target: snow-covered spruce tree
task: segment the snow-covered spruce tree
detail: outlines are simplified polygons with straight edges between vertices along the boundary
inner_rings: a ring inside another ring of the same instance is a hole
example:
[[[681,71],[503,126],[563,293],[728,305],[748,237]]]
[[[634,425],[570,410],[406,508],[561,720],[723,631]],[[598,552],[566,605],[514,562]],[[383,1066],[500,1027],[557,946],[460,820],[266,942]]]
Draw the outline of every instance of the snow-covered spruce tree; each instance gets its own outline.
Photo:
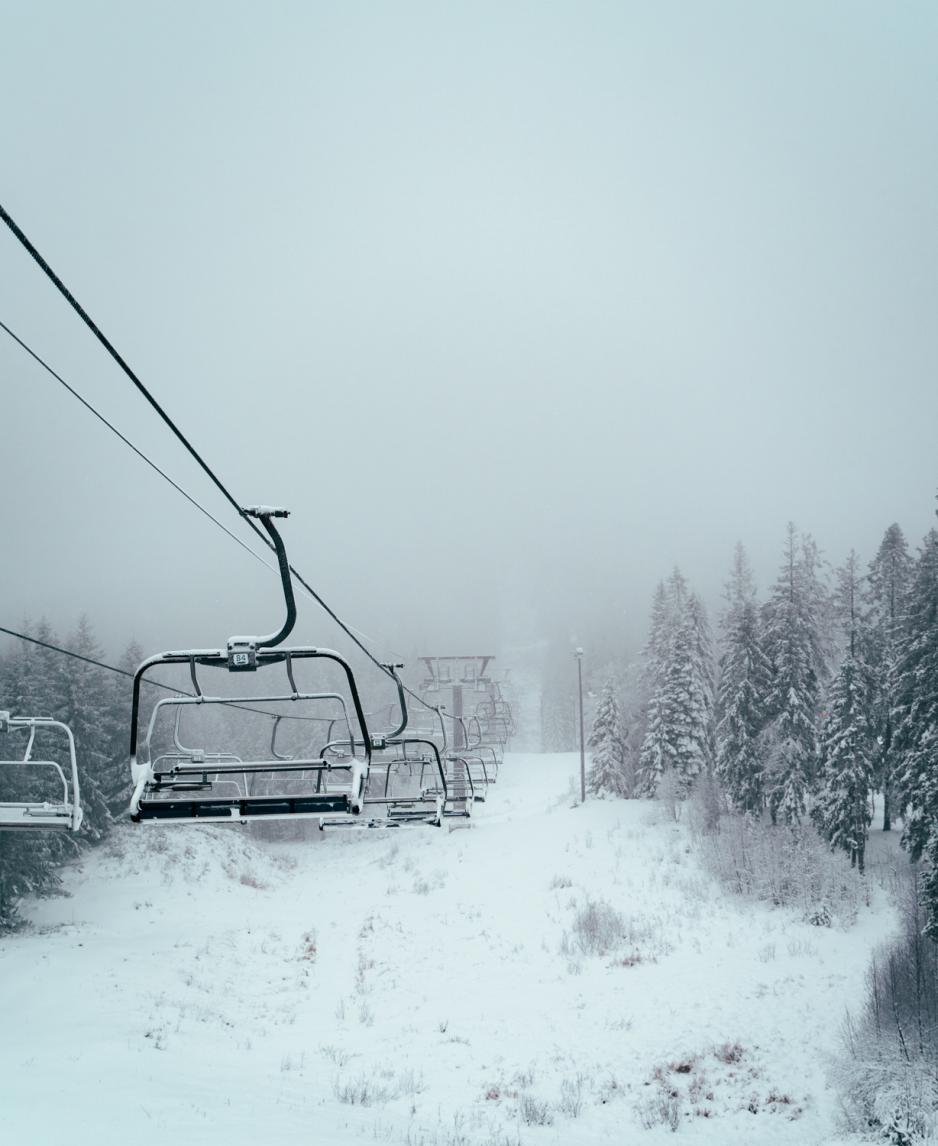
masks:
[[[84,819],[82,831],[76,836],[63,833],[0,833],[0,929],[15,925],[18,900],[27,894],[42,895],[57,886],[59,865],[78,848],[103,837],[111,823],[105,795],[108,785],[119,784],[127,772],[127,742],[129,734],[129,689],[120,704],[116,704],[111,679],[100,667],[61,654],[41,644],[18,642],[0,662],[0,707],[20,716],[48,716],[68,724],[75,738]],[[65,646],[82,657],[97,661],[103,658],[86,617],[82,618]],[[65,764],[61,735],[41,728],[36,734],[33,759],[47,758]],[[24,733],[11,733],[0,738],[0,758],[22,758],[25,742]],[[26,622],[22,631],[45,644],[58,646],[62,643],[44,620],[34,629]],[[44,799],[48,794],[43,779],[23,774],[21,783],[37,785],[34,791],[25,791],[29,798]]]
[[[895,703],[896,665],[913,565],[906,540],[898,524],[892,524],[886,531],[875,557],[869,566],[865,596],[865,628],[864,657],[871,676],[871,729],[875,739],[874,783],[883,793],[883,831],[891,830],[894,759],[893,744],[893,710]]]
[[[713,669],[708,620],[703,606],[696,594],[689,594],[684,614],[676,627],[666,682],[672,726],[672,766],[685,793],[698,775],[713,768]]]
[[[862,655],[865,642],[861,639],[859,607],[860,580],[858,556],[852,551],[846,564],[838,573],[838,584],[835,596],[835,611],[842,621],[845,638],[845,651],[828,696],[826,717],[821,731],[819,779],[812,815],[818,828],[834,847],[842,848],[850,855],[851,864],[863,872],[867,835],[871,820],[870,801],[873,747],[870,724],[870,677]]]
[[[926,537],[914,573],[909,593],[905,629],[896,664],[895,707],[892,713],[896,759],[895,780],[900,806],[905,812],[904,845],[916,860],[925,855],[930,864],[923,886],[928,935],[938,940],[938,745],[938,530],[932,529]]]
[[[38,833],[0,832],[0,930],[14,926],[17,920],[17,904],[24,896],[48,893],[58,885],[57,870],[66,854],[72,853],[70,845],[59,833]],[[8,710],[15,716],[44,716],[62,719],[65,714],[62,707],[63,681],[61,658],[51,650],[26,642],[18,642],[4,660],[4,692],[0,699],[0,708]],[[0,758],[22,759],[26,741],[23,731],[0,735]],[[61,746],[60,737],[39,732],[33,757],[57,759]],[[57,636],[43,619],[35,629],[26,621],[22,631],[45,643],[58,644]],[[35,791],[29,791],[28,798],[43,799],[45,789],[41,784]],[[29,777],[17,777],[16,783],[29,783]]]
[[[827,675],[825,652],[827,645],[826,593],[819,576],[819,561],[816,547],[811,537],[798,538],[794,525],[789,523],[782,566],[765,609],[765,651],[773,671],[766,702],[768,722],[766,730],[766,798],[772,819],[790,823],[800,820],[805,813],[807,797],[813,784],[818,745],[818,720],[822,688]]]
[[[646,649],[649,695],[646,716],[646,730],[639,757],[638,790],[644,795],[654,795],[663,774],[672,770],[679,789],[685,794],[697,775],[712,766],[713,674],[709,658],[710,639],[706,615],[700,600],[688,591],[686,581],[676,569],[660,593],[656,593],[652,622],[652,634]]]
[[[756,814],[763,810],[765,802],[764,767],[764,748],[761,735],[765,720],[765,704],[770,678],[770,665],[762,647],[761,621],[750,566],[743,546],[738,544],[735,551],[733,572],[726,588],[727,607],[721,619],[721,647],[716,704],[716,774],[730,799],[738,809]]]
[[[700,703],[705,712],[702,728],[704,737],[702,748],[701,770],[712,771],[715,759],[714,719],[716,695],[716,662],[708,615],[705,606],[696,593],[691,593],[688,600],[688,613],[694,648],[694,680]]]
[[[116,763],[109,754],[115,738],[117,720],[111,706],[111,682],[105,670],[84,660],[68,659],[64,673],[63,718],[72,730],[76,743],[82,803],[85,812],[84,835],[89,840],[99,839],[110,830],[111,818],[103,790],[110,784],[110,777]],[[69,637],[66,644],[69,650],[88,660],[102,660],[103,653],[95,638],[88,617],[82,616],[75,631]]]
[[[624,797],[632,795],[634,783],[627,771],[627,746],[614,682],[610,679],[603,687],[595,717],[588,740],[588,745],[591,751],[591,765],[587,775],[587,788],[591,794],[601,796],[608,795]]]
[[[666,664],[676,608],[686,595],[686,584],[676,568],[667,585],[662,580],[656,587],[653,599],[649,629],[649,637],[643,652],[643,677],[648,685],[655,686],[658,682]]]
[[[683,592],[683,584],[672,577],[667,589],[664,582],[657,583],[653,599],[648,639],[642,653],[641,683],[644,696],[643,710],[641,717],[643,733],[638,755],[637,784],[638,795],[653,796],[667,763],[666,719],[663,682],[666,672],[668,652],[674,622],[671,595]]]

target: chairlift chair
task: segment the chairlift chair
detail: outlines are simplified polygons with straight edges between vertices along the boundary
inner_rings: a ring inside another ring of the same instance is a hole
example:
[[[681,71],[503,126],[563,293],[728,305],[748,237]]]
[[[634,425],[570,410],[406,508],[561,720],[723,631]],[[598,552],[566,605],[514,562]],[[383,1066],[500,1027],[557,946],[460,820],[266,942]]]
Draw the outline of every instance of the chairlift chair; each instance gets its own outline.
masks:
[[[503,747],[507,745],[514,730],[511,706],[506,700],[490,695],[487,699],[482,701],[477,705],[475,714],[479,722],[484,742],[496,743]]]
[[[467,748],[476,754],[484,754],[486,758],[486,777],[487,783],[496,783],[502,759],[499,755],[498,749],[504,746],[484,743],[482,729],[477,715],[473,713],[468,717],[464,721]]]
[[[201,649],[161,653],[146,659],[135,672],[133,689],[130,761],[134,788],[130,806],[131,821],[174,824],[308,818],[354,821],[362,813],[373,745],[352,668],[336,651],[308,646],[283,647],[279,645],[292,631],[297,616],[285,545],[271,519],[289,516],[285,510],[254,506],[242,512],[259,521],[269,534],[277,555],[287,614],[281,630],[267,637],[232,636],[224,649]],[[178,737],[179,716],[183,710],[201,711],[212,706],[261,714],[274,719],[269,750],[248,756],[226,750],[184,749]],[[335,719],[314,715],[319,705],[339,701],[353,747],[351,757],[340,764],[320,752],[282,753],[275,744],[280,720],[308,719],[335,724]],[[153,669],[173,664],[188,667],[193,693],[162,698],[153,708],[142,741],[139,737],[141,690]],[[212,694],[203,689],[200,669],[228,674],[261,672],[271,681],[281,672],[280,683],[258,695],[240,689],[237,695]],[[332,662],[345,682],[351,713],[344,694],[299,689],[295,677],[297,667],[308,662]],[[166,714],[173,714],[174,751],[160,754],[157,749],[157,729]],[[287,715],[263,706],[283,703],[299,706],[301,713]],[[352,736],[353,720],[360,735]]]
[[[401,665],[385,665],[397,685],[400,716],[396,726],[385,735],[373,737],[372,765],[364,800],[365,808],[375,810],[366,822],[369,827],[391,827],[409,823],[424,823],[439,826],[445,818],[467,815],[465,796],[441,748],[445,746],[445,730],[440,709],[433,710],[434,720],[431,726],[410,731],[413,721],[407,705],[402,681],[396,671]],[[323,756],[339,751],[350,751],[355,745],[340,740],[324,745]],[[322,826],[331,826],[333,822],[327,818]],[[434,736],[434,724],[439,723]]]
[[[474,774],[472,763],[478,763],[477,759],[471,760],[462,748],[454,748],[450,744],[446,729],[447,718],[463,731],[465,726],[461,724],[461,718],[451,716],[440,706],[435,706],[434,710],[439,722],[440,751],[449,795],[449,809],[446,814],[456,817],[471,817],[473,803],[484,801],[484,784],[477,770]]]
[[[77,832],[83,820],[75,746],[72,732],[66,724],[50,718],[32,717],[12,717],[8,711],[0,711],[0,732],[28,731],[28,739],[21,758],[0,760],[0,775],[28,781],[16,794],[24,796],[28,790],[30,798],[11,800],[0,798],[0,830],[59,831]],[[66,737],[68,752],[67,773],[57,761],[33,758],[36,731],[56,729]]]

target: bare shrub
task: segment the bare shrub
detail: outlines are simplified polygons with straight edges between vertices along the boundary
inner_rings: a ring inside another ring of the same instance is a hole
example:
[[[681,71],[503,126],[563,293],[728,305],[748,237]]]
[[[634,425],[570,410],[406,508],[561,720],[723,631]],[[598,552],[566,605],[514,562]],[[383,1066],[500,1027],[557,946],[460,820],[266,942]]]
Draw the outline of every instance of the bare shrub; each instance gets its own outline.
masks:
[[[588,899],[584,905],[577,908],[575,900],[571,904],[575,911],[571,932],[563,932],[560,949],[567,960],[570,973],[580,973],[579,958],[583,956],[610,956],[624,951],[623,955],[613,961],[615,966],[632,967],[644,962],[652,962],[669,950],[660,920],[643,916],[627,917],[605,901]]]
[[[687,816],[689,827],[695,837],[711,835],[720,831],[721,818],[726,810],[726,799],[717,778],[708,772],[699,776],[694,784],[687,802]]]
[[[663,772],[658,783],[655,795],[661,803],[667,818],[674,822],[680,822],[684,798],[686,794],[686,787],[673,769],[668,769]]]
[[[320,1045],[320,1053],[330,1061],[340,1067],[344,1067],[353,1055],[332,1044]]]
[[[833,1071],[834,1080],[842,1091],[844,1115],[852,1128],[863,1130],[873,1127],[895,1146],[910,1146],[932,1140],[938,1133],[938,946],[923,933],[925,920],[913,879],[907,881],[900,898],[902,930],[899,938],[877,951],[869,970],[864,1008],[858,1018],[848,1017],[843,1028],[841,1055]]]
[[[424,1091],[424,1081],[422,1076],[411,1070],[407,1070],[396,1076],[389,1070],[379,1072],[378,1076],[362,1073],[350,1078],[337,1078],[334,1084],[334,1094],[340,1102],[351,1105],[370,1106],[385,1103],[404,1096],[414,1096]]]
[[[656,1091],[639,1102],[637,1106],[637,1111],[642,1127],[647,1130],[651,1130],[660,1125],[668,1127],[672,1132],[677,1131],[681,1117],[681,1103],[678,1096],[660,1091]]]
[[[363,1073],[350,1079],[337,1079],[334,1085],[334,1092],[337,1100],[348,1105],[369,1106],[386,1102],[395,1096],[387,1087],[379,1083],[373,1078]]]
[[[814,944],[800,939],[792,939],[787,946],[787,952],[790,957],[802,957],[813,958],[817,956],[818,950]]]
[[[299,957],[302,961],[311,962],[315,962],[318,956],[317,933],[313,928],[302,935],[301,940]]]
[[[576,942],[584,955],[604,954],[621,946],[632,938],[632,932],[630,924],[623,915],[606,902],[588,900],[585,906],[576,913],[573,924],[573,931]]]
[[[582,1112],[584,1084],[586,1080],[584,1074],[578,1073],[574,1079],[566,1078],[561,1081],[561,1093],[558,1106],[561,1112],[569,1118],[578,1118]]]
[[[845,924],[853,922],[865,895],[862,879],[844,856],[832,853],[813,828],[805,825],[774,826],[749,816],[727,815],[721,819],[719,832],[699,837],[698,844],[704,865],[723,885],[735,893],[777,905],[797,908],[805,921],[816,925]]]
[[[269,885],[261,880],[252,871],[243,871],[238,878],[238,882],[243,886],[249,887],[256,890],[267,890]]]
[[[716,1059],[726,1065],[735,1065],[741,1061],[745,1053],[743,1046],[738,1041],[726,1042],[715,1047],[712,1053]]]
[[[522,1093],[519,1097],[519,1110],[522,1121],[527,1125],[536,1126],[546,1126],[553,1124],[553,1113],[551,1105],[546,1101],[527,1093]]]
[[[623,1095],[624,1089],[616,1077],[611,1072],[607,1077],[600,1082],[598,1088],[597,1097],[600,1104],[604,1105]]]

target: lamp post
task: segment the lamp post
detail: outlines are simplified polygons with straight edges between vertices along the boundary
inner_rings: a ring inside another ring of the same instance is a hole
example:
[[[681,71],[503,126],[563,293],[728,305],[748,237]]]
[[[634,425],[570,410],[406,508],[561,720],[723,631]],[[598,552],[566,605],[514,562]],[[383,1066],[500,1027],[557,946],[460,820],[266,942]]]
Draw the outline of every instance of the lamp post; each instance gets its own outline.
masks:
[[[585,750],[584,727],[583,692],[582,667],[583,649],[578,647],[575,652],[578,670],[578,700],[580,755],[580,773],[581,803],[585,803],[586,792],[585,773]]]

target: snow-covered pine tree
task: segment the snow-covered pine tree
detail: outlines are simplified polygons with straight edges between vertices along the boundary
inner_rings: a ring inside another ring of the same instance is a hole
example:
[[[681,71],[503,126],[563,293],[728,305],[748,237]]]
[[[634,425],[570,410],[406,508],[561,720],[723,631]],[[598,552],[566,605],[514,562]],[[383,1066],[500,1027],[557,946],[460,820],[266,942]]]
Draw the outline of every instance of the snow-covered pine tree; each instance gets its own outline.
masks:
[[[689,594],[684,612],[678,623],[670,656],[666,684],[669,691],[669,709],[672,721],[672,766],[684,793],[690,788],[697,776],[712,769],[713,719],[713,669],[709,625],[704,607],[695,594]]]
[[[83,807],[85,811],[84,834],[89,841],[99,839],[110,830],[111,818],[102,789],[108,783],[107,774],[113,766],[109,751],[114,739],[116,723],[110,705],[110,680],[102,668],[79,659],[68,659],[64,680],[64,713],[62,718],[70,727],[75,738]],[[69,636],[66,646],[70,651],[90,660],[103,660],[103,653],[95,638],[88,618],[82,615],[75,631]]]
[[[662,580],[656,587],[652,604],[648,639],[642,653],[641,682],[644,694],[643,710],[641,715],[642,735],[638,758],[637,781],[637,793],[644,796],[654,796],[660,778],[667,764],[667,722],[663,687],[673,624],[673,611],[672,592],[681,592],[681,584],[672,578],[667,588]]]
[[[930,866],[923,883],[928,935],[938,940],[938,769],[934,766],[938,753],[938,530],[932,529],[926,537],[914,571],[909,593],[904,635],[897,656],[894,718],[895,780],[900,806],[905,812],[904,844],[916,860],[926,854]]]
[[[678,788],[685,793],[697,775],[712,765],[713,676],[709,656],[710,640],[706,614],[700,601],[688,591],[686,581],[676,568],[661,593],[656,593],[652,622],[652,635],[646,648],[647,678],[649,691],[645,733],[639,757],[638,788],[643,795],[654,795],[664,771],[673,771]]]
[[[591,794],[599,796],[609,795],[622,797],[631,796],[634,782],[627,769],[627,745],[614,681],[609,679],[603,687],[587,745],[591,750],[591,765],[587,775],[587,788]]]
[[[714,720],[716,693],[716,660],[707,610],[696,593],[691,593],[688,600],[689,620],[694,639],[694,687],[705,710],[704,715],[701,769],[712,772],[715,760],[715,725]]]
[[[653,599],[649,629],[649,637],[643,652],[643,679],[652,687],[658,683],[664,671],[673,627],[675,609],[679,607],[678,602],[683,600],[686,589],[678,570],[675,570],[667,586],[662,580],[656,587]]]
[[[821,732],[818,788],[812,814],[819,829],[834,846],[847,851],[853,865],[863,872],[868,828],[871,821],[870,800],[873,746],[870,725],[870,677],[862,655],[865,643],[862,639],[859,605],[860,586],[859,563],[855,552],[851,551],[845,566],[838,571],[838,584],[835,596],[835,611],[842,623],[845,642],[843,658],[828,695],[827,713]]]
[[[732,574],[726,588],[727,607],[721,619],[721,646],[716,711],[716,771],[718,778],[735,806],[742,811],[761,813],[765,803],[764,776],[764,752],[761,735],[765,720],[765,703],[770,677],[770,665],[762,647],[761,622],[751,570],[743,545],[737,543]]]
[[[772,667],[772,677],[766,701],[769,723],[766,730],[767,762],[766,796],[772,819],[792,823],[804,816],[807,797],[813,783],[818,744],[818,720],[822,687],[828,673],[824,654],[827,646],[826,593],[818,575],[819,561],[816,547],[811,537],[798,538],[794,525],[789,523],[782,565],[765,610],[765,650]]]
[[[896,665],[897,654],[902,635],[906,603],[914,563],[908,551],[908,545],[899,525],[894,523],[887,528],[876,555],[869,566],[865,596],[865,631],[864,655],[871,677],[871,729],[875,739],[874,782],[883,794],[883,831],[891,830],[892,806],[892,776],[894,768],[892,711],[895,703]]]

